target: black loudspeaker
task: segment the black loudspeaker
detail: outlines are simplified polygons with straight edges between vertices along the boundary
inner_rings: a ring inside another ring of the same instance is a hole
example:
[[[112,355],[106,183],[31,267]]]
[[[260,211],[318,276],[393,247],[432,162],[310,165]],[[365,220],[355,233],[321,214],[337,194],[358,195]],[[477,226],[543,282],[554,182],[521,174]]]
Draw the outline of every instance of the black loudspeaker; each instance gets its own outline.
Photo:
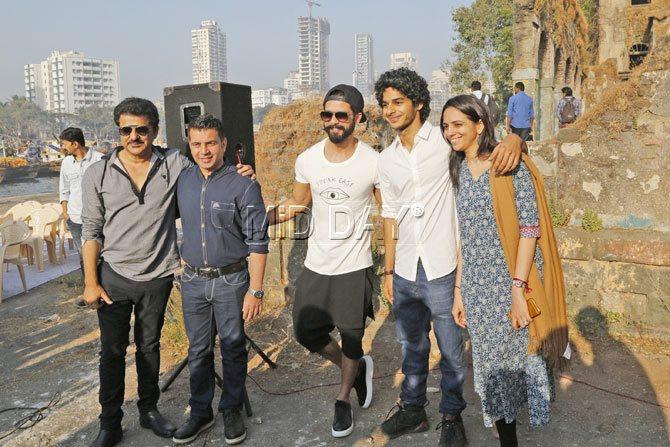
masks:
[[[228,143],[225,155],[226,164],[236,164],[239,158],[243,164],[250,164],[255,168],[251,90],[249,86],[218,82],[210,83],[168,87],[164,88],[164,98],[166,129],[168,147],[179,149],[181,153],[191,158],[190,150],[188,146],[187,131],[189,122],[201,115],[209,113],[221,120]]]

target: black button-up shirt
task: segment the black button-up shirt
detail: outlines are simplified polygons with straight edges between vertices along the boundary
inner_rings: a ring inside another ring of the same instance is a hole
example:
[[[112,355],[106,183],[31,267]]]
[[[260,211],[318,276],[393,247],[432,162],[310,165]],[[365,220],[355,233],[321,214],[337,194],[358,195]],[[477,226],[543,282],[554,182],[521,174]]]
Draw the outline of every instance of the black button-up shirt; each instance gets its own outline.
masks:
[[[183,171],[179,177],[177,189],[177,200],[182,223],[183,239],[181,247],[181,258],[192,267],[222,267],[236,262],[246,257],[251,253],[268,253],[267,217],[265,207],[258,183],[237,173],[235,166],[225,166],[205,178],[197,165]]]

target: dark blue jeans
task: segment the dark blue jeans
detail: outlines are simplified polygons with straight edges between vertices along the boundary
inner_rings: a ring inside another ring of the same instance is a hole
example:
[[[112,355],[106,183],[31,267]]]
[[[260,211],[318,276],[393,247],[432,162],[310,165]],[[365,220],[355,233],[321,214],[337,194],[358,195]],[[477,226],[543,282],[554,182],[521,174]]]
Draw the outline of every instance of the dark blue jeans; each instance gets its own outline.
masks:
[[[396,318],[397,337],[402,347],[402,370],[405,376],[402,384],[400,397],[404,404],[417,405],[425,405],[427,401],[426,392],[429,369],[430,340],[429,335],[432,322],[441,355],[440,368],[442,375],[440,413],[458,415],[467,407],[463,395],[463,384],[467,369],[463,351],[462,331],[455,323],[451,313],[455,280],[455,272],[440,278],[428,281],[421,263],[419,261],[416,281],[410,281],[394,274],[393,281],[393,312]]]
[[[219,411],[231,408],[239,408],[243,405],[247,364],[247,355],[242,314],[242,308],[244,297],[249,287],[249,276],[247,270],[222,276],[215,279],[207,279],[198,276],[186,269],[180,280],[185,326],[189,342],[188,361],[190,376],[190,399],[191,415],[199,417],[211,417],[215,383],[213,343],[217,332],[219,336],[223,370],[223,389],[219,405]]]

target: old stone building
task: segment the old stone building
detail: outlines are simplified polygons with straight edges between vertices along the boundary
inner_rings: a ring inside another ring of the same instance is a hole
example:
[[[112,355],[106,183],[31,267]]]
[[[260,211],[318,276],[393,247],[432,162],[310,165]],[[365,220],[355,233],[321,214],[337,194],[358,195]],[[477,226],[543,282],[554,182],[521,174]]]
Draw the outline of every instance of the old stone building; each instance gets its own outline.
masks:
[[[666,0],[600,0],[598,12],[598,40],[597,63],[602,64],[613,58],[618,74],[625,78],[629,74],[631,69],[640,64],[651,49],[657,46],[662,38],[670,33],[670,1]]]
[[[527,94],[534,98],[536,119],[535,140],[549,138],[554,133],[554,108],[561,95],[561,89],[565,86],[570,86],[576,95],[580,94],[588,59],[587,47],[588,41],[588,27],[581,10],[574,0],[559,1],[541,0],[514,0],[515,21],[513,28],[515,63],[512,75],[514,82],[524,82]]]

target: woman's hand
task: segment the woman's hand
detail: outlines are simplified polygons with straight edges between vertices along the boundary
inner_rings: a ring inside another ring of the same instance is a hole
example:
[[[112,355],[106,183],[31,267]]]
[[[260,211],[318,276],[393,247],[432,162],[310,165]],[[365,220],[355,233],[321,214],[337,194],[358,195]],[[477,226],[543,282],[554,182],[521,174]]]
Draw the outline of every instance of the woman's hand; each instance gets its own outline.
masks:
[[[460,288],[454,288],[454,300],[452,308],[452,315],[456,324],[462,328],[467,328],[467,323],[465,313],[465,311]]]
[[[529,314],[527,305],[523,289],[512,285],[512,307],[511,311],[512,327],[515,329],[521,329],[529,325],[532,320]]]
[[[394,303],[393,302],[393,275],[384,275],[384,285],[383,285],[386,297],[390,304]]]

